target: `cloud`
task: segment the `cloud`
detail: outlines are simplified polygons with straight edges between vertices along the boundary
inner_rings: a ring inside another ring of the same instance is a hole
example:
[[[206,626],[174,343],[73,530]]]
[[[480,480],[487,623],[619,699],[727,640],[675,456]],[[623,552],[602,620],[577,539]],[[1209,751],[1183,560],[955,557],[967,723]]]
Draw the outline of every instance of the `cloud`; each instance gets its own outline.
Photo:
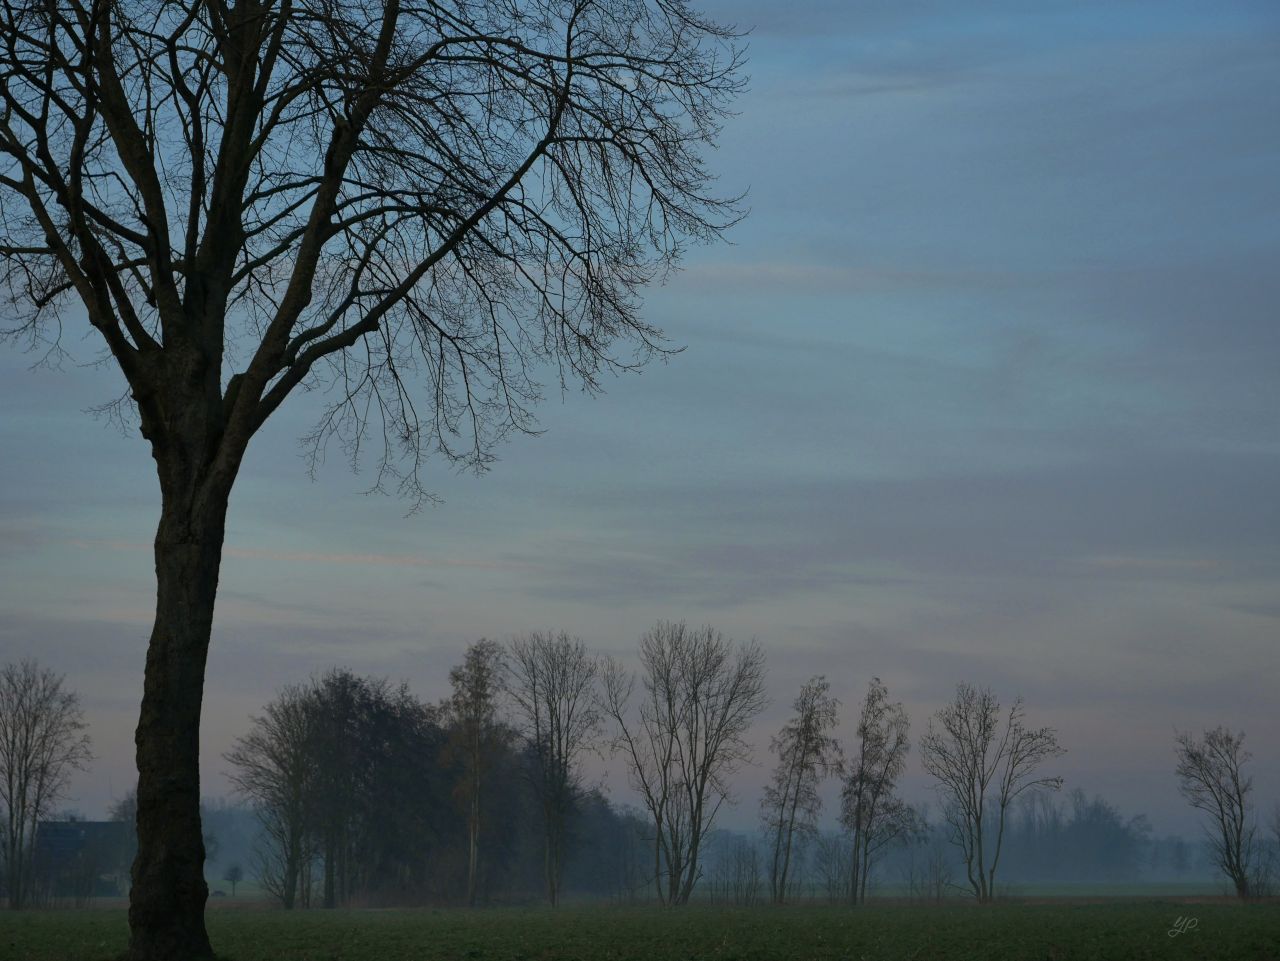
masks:
[[[901,583],[902,579],[884,575],[861,575],[839,563],[825,564],[820,547],[770,544],[663,542],[623,535],[611,538],[589,537],[559,540],[541,545],[535,554],[521,554],[527,573],[520,583],[529,594],[551,600],[593,605],[620,605],[649,610],[692,607],[706,612],[760,601],[859,586],[880,587]]]
[[[497,570],[510,565],[489,561],[438,556],[327,551],[296,550],[227,546],[223,550],[224,558],[275,561],[290,563],[310,563],[365,567],[428,568],[455,568],[481,570]],[[69,538],[66,543],[88,550],[152,551],[152,544],[115,539],[97,539]]]
[[[681,291],[718,295],[746,291],[779,294],[800,293],[849,294],[889,291],[917,293],[923,291],[996,290],[1030,285],[1044,278],[1026,273],[918,267],[885,267],[792,262],[702,262],[687,269],[681,276]]]
[[[430,568],[439,567],[490,570],[500,569],[503,565],[488,561],[460,558],[413,555],[312,551],[284,551],[272,549],[229,547],[225,552],[227,556],[248,559],[361,566],[418,567]]]
[[[1230,566],[1220,558],[1201,557],[1111,555],[1080,558],[1078,562],[1084,568],[1098,569],[1108,575],[1134,575],[1138,576],[1163,575],[1197,575],[1221,573]]]

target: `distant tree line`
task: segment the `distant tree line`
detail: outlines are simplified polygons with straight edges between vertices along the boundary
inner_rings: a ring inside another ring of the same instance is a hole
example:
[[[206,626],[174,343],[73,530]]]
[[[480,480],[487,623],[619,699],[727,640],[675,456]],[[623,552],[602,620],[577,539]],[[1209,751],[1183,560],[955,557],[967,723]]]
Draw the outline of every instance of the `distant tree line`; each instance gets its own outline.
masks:
[[[748,734],[766,703],[764,654],[756,643],[734,643],[712,628],[661,621],[641,638],[638,671],[592,653],[579,637],[533,632],[504,646],[485,639],[470,645],[449,675],[451,695],[435,705],[422,702],[406,686],[336,668],[279,691],[227,753],[232,779],[260,825],[251,862],[229,858],[220,877],[233,889],[250,876],[286,908],[423,902],[475,904],[543,898],[554,906],[566,891],[681,906],[696,896],[746,905],[806,898],[861,904],[879,879],[919,899],[938,900],[961,892],[989,902],[1017,882],[1122,881],[1216,871],[1244,898],[1270,896],[1280,867],[1280,806],[1264,821],[1256,810],[1244,734],[1223,727],[1176,736],[1176,774],[1181,793],[1202,816],[1206,837],[1199,847],[1177,837],[1153,838],[1148,823],[1078,789],[1058,797],[1061,779],[1044,768],[1063,751],[1053,728],[1030,726],[1020,697],[1005,709],[990,689],[963,683],[929,719],[919,745],[923,768],[934,778],[938,808],[909,804],[899,793],[911,746],[910,717],[878,677],[868,683],[850,742],[838,740],[840,704],[824,676],[805,681],[770,746],[774,768],[760,802],[760,833],[750,836],[720,830],[716,820],[732,796],[732,776],[753,758]],[[47,902],[52,880],[38,877],[51,845],[76,821],[50,821],[72,773],[91,759],[78,699],[54,672],[24,662],[0,667],[0,891],[12,908]],[[620,758],[642,806],[621,809],[583,779],[582,762],[591,753]],[[77,891],[91,892],[106,862],[87,848],[79,862],[58,868]],[[837,832],[818,830],[824,795],[838,794]],[[138,807],[132,791],[112,806],[111,821],[133,824]],[[212,831],[203,839],[208,862],[216,862],[220,839]],[[137,847],[112,842],[111,870]],[[235,822],[234,808],[208,812],[208,824]]]
[[[634,816],[619,810],[581,781],[580,756],[597,742],[600,724],[595,686],[598,661],[576,637],[532,633],[507,649],[485,640],[473,644],[450,676],[453,694],[439,705],[422,703],[406,687],[336,669],[280,692],[227,754],[235,783],[264,826],[254,867],[260,884],[286,908],[399,902],[426,899],[473,904],[543,892],[554,905],[565,885],[603,891],[627,886],[628,866],[638,863],[641,833]],[[594,852],[590,860],[573,857],[579,847]]]
[[[1063,800],[1043,791],[1028,794],[1010,822],[1007,840],[1006,874],[1022,881],[1117,882],[1138,879],[1150,866],[1150,826],[1144,814],[1126,817],[1114,806],[1101,797],[1089,797],[1083,790],[1074,789]]]
[[[1204,849],[1177,836],[1154,838],[1144,816],[1125,817],[1107,801],[1075,789],[1064,798],[1046,790],[1027,793],[1011,806],[1006,825],[996,897],[1028,884],[1088,884],[1205,878],[1214,871]],[[785,899],[860,904],[870,893],[931,902],[974,894],[966,876],[962,849],[953,842],[953,828],[946,817],[926,804],[912,808],[909,831],[875,851],[867,869],[853,867],[856,847],[848,827],[811,833],[794,849]],[[705,893],[715,901],[748,906],[771,898],[770,866],[771,838],[722,831],[714,840]],[[856,902],[851,879],[858,878]]]
[[[733,903],[783,902],[815,893],[854,905],[865,902],[877,867],[892,866],[915,896],[937,899],[960,892],[987,903],[1002,892],[1001,879],[1098,881],[1135,879],[1157,855],[1144,817],[1126,818],[1104,799],[1073,791],[1064,802],[1054,797],[1063,780],[1045,768],[1064,752],[1054,728],[1029,725],[1021,697],[1004,707],[991,689],[966,683],[930,717],[919,745],[922,766],[936,784],[937,816],[899,794],[911,746],[909,715],[878,677],[868,684],[851,743],[836,739],[840,705],[824,676],[805,682],[770,747],[775,768],[761,800],[759,839],[735,838],[714,828],[737,770],[752,759],[748,731],[766,705],[763,651],[754,643],[738,644],[712,628],[663,621],[641,637],[638,672],[590,653],[579,638],[536,632],[504,646],[485,640],[473,644],[450,674],[452,695],[439,705],[422,705],[405,688],[336,671],[282,692],[229,754],[236,782],[258,811],[266,833],[258,870],[263,884],[287,907],[424,896],[475,903],[540,890],[553,906],[569,884],[627,899],[650,894],[666,906],[687,904],[696,890]],[[1212,861],[1242,897],[1268,893],[1280,849],[1280,813],[1274,818],[1272,842],[1261,836],[1250,804],[1242,737],[1220,728],[1199,739],[1178,736],[1178,774],[1183,795],[1209,817]],[[621,812],[582,782],[580,762],[587,752],[607,749],[622,760],[643,812]],[[838,834],[819,834],[824,781],[839,779]],[[588,879],[577,855],[589,834],[594,870]],[[1164,848],[1169,869],[1188,858],[1172,841]]]

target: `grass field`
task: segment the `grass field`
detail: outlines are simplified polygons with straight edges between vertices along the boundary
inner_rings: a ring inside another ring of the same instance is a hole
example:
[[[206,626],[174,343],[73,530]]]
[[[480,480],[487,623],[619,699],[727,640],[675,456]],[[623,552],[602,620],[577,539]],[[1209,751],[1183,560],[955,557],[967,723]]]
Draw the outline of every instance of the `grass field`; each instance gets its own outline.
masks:
[[[969,959],[980,961],[1124,961],[1128,959],[1205,959],[1209,961],[1280,961],[1280,904],[1149,901],[1120,903],[1027,903],[990,906],[873,906],[858,910],[818,907],[740,909],[703,907],[664,912],[654,908],[605,908],[458,910],[378,910],[295,913],[229,905],[209,912],[209,930],[221,957],[233,961],[665,961],[784,959],[788,961],[917,961]],[[127,933],[123,911],[104,909],[0,914],[0,957],[6,961],[108,961],[123,952]],[[1169,936],[1181,917],[1184,931]]]

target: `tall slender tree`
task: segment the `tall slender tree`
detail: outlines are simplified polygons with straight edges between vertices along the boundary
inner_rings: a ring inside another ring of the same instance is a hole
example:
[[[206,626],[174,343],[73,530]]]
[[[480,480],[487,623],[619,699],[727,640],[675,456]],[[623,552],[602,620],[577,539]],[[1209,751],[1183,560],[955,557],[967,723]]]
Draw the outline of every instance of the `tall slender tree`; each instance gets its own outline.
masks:
[[[370,430],[385,442],[376,482],[420,495],[420,467],[433,452],[483,470],[496,438],[530,428],[541,377],[595,391],[604,372],[633,368],[667,349],[658,331],[639,317],[639,291],[674,265],[687,241],[711,239],[738,216],[733,204],[714,195],[704,157],[741,82],[735,36],[675,0],[381,0],[370,3],[280,0],[12,0],[0,6],[0,284],[10,300],[11,333],[45,349],[60,350],[60,327],[83,316],[126,382],[122,406],[134,412],[156,466],[162,504],[154,544],[157,596],[137,732],[139,846],[131,889],[129,954],[136,961],[207,958],[198,748],[204,682],[230,495],[253,436],[299,386],[334,385],[311,442],[317,456],[334,436],[358,452]]]
[[[71,773],[86,766],[92,756],[78,696],[63,688],[63,676],[30,660],[0,666],[0,808],[4,816],[4,833],[0,841],[0,858],[4,866],[9,905],[16,909],[26,906],[30,893],[34,852],[39,822],[50,814],[55,803],[61,799]]]
[[[889,701],[887,688],[878,677],[869,684],[859,717],[856,747],[850,757],[842,790],[841,822],[853,841],[847,892],[853,904],[864,903],[871,870],[877,853],[893,841],[909,836],[916,826],[915,812],[897,793],[898,782],[905,770],[909,746],[909,718],[902,703]]]
[[[480,858],[480,842],[485,793],[488,787],[488,776],[500,750],[507,746],[509,729],[499,718],[499,705],[503,688],[505,657],[502,647],[495,642],[483,639],[467,647],[462,664],[450,670],[452,694],[448,703],[451,725],[450,748],[461,763],[461,778],[454,792],[466,811],[467,833],[467,866],[466,899],[469,907],[476,904]]]
[[[599,732],[601,720],[595,688],[599,671],[598,659],[588,651],[583,641],[566,633],[534,632],[511,643],[508,673],[508,688],[525,744],[529,765],[529,779],[540,804],[544,834],[546,896],[552,905],[558,904],[568,843],[567,825],[581,792],[580,760],[584,752],[592,746]]]
[[[838,723],[839,701],[830,694],[830,686],[824,677],[818,675],[805,684],[794,702],[792,715],[771,742],[771,749],[777,759],[772,781],[766,788],[761,803],[761,815],[770,849],[769,876],[771,900],[778,905],[786,899],[794,848],[800,840],[815,835],[821,803],[819,788],[822,780],[838,770],[841,755],[839,743],[831,733]]]

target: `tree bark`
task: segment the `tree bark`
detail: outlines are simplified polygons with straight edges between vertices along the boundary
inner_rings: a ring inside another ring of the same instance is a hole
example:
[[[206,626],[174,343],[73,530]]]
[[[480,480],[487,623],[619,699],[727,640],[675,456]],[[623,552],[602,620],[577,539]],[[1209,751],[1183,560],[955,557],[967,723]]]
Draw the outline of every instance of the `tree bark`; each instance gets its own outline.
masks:
[[[138,852],[133,866],[129,918],[131,930],[130,961],[172,961],[213,957],[203,918],[208,891],[203,872],[205,855],[200,816],[199,741],[203,688],[223,543],[229,489],[212,491],[196,477],[188,475],[180,486],[157,453],[161,465],[162,515],[155,541],[157,600],[155,622],[148,649],[142,705],[135,739],[138,770],[137,813]]]
[[[139,777],[137,792],[137,854],[133,863],[129,915],[129,961],[196,961],[214,957],[203,919],[208,890],[204,877],[205,852],[200,815],[199,743],[203,690],[230,494],[249,436],[246,431],[228,438],[218,378],[219,354],[179,342],[150,370],[152,390],[136,395],[145,439],[150,441],[160,483],[162,508],[154,544],[157,590],[155,619],[147,653],[142,704],[134,741]]]

